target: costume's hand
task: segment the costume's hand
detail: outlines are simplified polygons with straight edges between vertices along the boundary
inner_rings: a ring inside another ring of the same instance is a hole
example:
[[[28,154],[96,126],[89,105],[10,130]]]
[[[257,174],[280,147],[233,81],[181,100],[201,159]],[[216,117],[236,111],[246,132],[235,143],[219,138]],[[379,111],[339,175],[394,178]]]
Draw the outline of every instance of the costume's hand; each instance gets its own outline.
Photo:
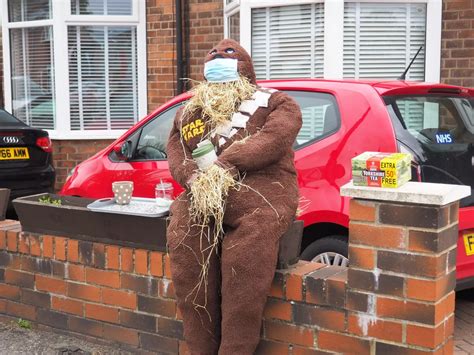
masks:
[[[195,171],[188,180],[187,179],[186,186],[190,189],[193,183],[196,179],[198,175],[197,171],[196,173]]]

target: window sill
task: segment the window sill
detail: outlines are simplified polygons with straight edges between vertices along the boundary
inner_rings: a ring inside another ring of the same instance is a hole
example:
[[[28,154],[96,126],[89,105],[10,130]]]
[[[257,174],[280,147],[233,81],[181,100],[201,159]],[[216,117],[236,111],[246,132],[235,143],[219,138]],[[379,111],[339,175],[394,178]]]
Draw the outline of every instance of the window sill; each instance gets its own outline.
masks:
[[[128,130],[117,130],[109,131],[105,130],[89,131],[69,131],[65,132],[54,130],[47,130],[51,139],[56,140],[87,140],[114,139],[114,140],[118,138]]]

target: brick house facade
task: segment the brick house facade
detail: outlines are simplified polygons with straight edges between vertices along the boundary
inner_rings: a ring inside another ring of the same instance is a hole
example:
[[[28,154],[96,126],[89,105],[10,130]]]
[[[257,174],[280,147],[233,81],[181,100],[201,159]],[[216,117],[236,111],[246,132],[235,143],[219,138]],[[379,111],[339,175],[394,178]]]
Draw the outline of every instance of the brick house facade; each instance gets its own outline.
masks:
[[[474,87],[474,0],[443,0],[443,6],[442,39],[442,51],[441,56],[442,60],[441,69],[441,82],[448,84],[470,87]]]
[[[146,17],[147,95],[147,112],[151,112],[177,93],[176,66],[175,5],[175,0],[146,0]],[[440,81],[444,83],[474,87],[474,32],[474,0],[443,0],[442,10],[441,61]],[[188,39],[184,44],[189,60],[186,67],[189,79],[202,80],[203,58],[210,47],[224,37],[224,0],[190,0],[183,3],[185,15],[183,20],[187,33],[184,37]],[[71,168],[111,143],[113,139],[97,139],[93,140],[75,139],[73,140],[53,140],[55,165],[57,170],[57,189],[62,186]],[[0,65],[0,80],[2,73],[3,66]],[[234,22],[229,25],[235,26]]]

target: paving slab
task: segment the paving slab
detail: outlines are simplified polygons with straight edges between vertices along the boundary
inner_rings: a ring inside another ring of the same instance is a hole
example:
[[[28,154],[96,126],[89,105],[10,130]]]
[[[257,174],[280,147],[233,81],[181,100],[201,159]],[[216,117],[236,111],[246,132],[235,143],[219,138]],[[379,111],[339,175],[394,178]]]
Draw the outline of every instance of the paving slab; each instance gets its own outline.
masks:
[[[32,328],[28,329],[20,328],[15,319],[4,317],[0,317],[0,355],[30,354],[67,355],[73,354],[76,355],[100,355],[104,354],[119,355],[126,355],[138,353],[122,349],[117,346],[106,344],[101,344],[82,338],[58,333],[51,328],[42,327],[39,330],[36,324],[32,324]]]
[[[458,292],[456,295],[455,324],[455,340],[454,344],[455,348],[455,355],[474,354],[474,289]]]

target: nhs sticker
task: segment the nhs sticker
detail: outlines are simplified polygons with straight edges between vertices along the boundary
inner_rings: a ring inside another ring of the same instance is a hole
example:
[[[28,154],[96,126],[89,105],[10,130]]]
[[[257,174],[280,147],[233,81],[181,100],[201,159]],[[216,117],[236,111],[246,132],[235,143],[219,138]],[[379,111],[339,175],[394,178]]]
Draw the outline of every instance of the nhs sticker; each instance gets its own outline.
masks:
[[[437,133],[436,136],[436,143],[441,144],[452,144],[453,142],[453,140],[450,133]]]

